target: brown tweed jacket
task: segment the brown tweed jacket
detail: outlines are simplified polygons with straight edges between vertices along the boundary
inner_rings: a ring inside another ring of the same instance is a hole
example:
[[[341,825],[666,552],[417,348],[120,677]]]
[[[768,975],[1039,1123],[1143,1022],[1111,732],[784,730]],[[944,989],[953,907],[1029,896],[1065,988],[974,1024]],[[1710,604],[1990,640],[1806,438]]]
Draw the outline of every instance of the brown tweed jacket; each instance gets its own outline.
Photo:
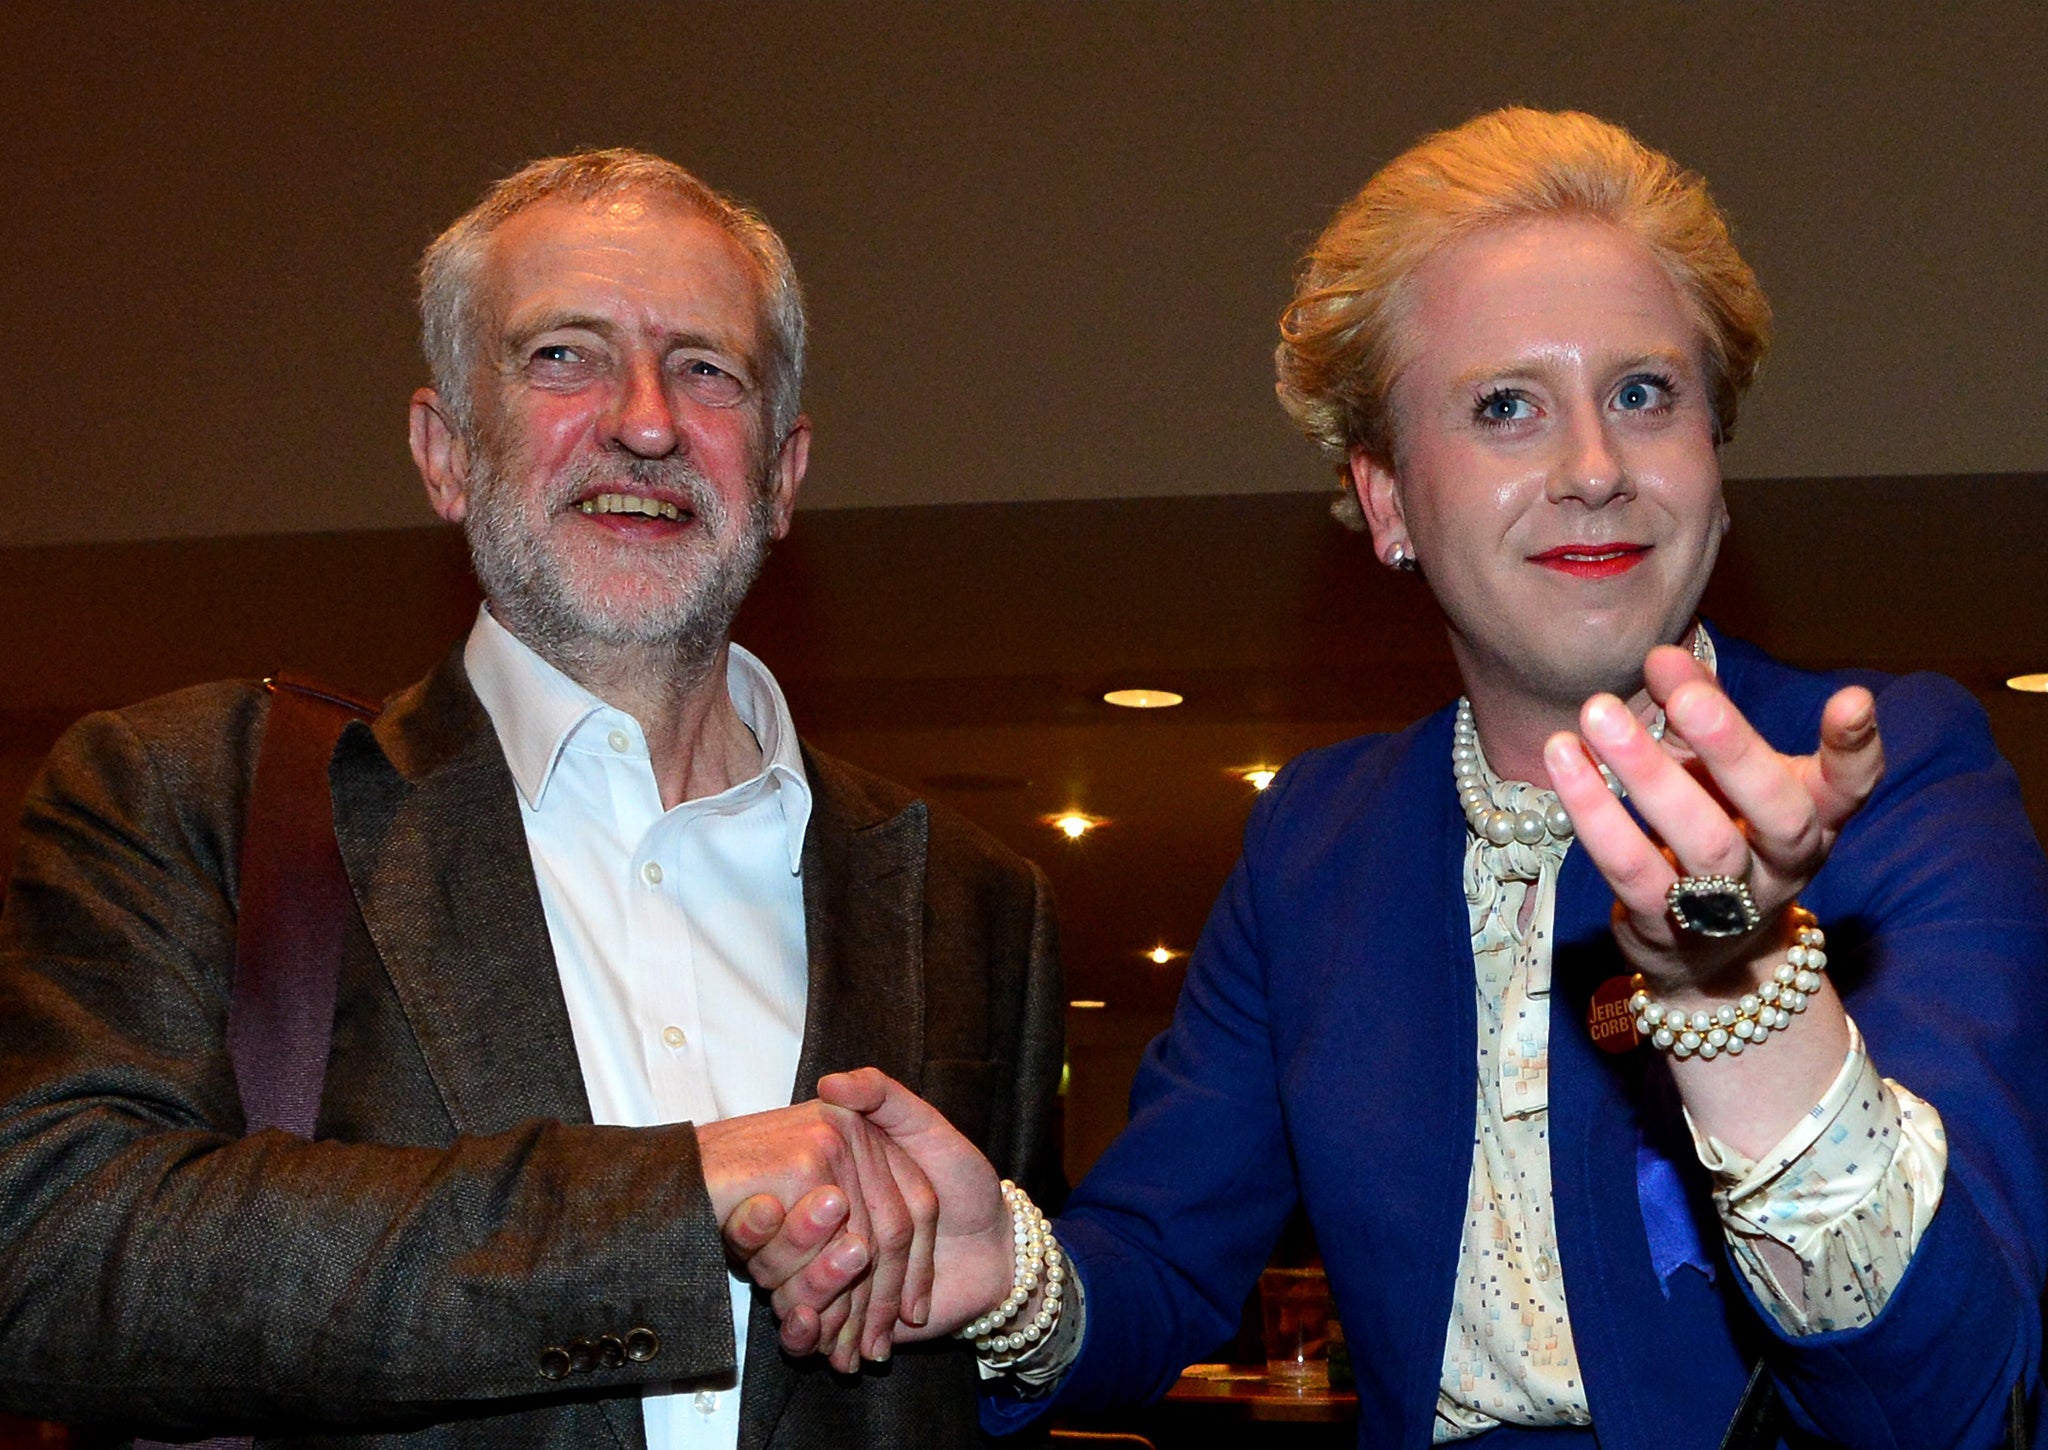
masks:
[[[359,912],[349,928],[318,1141],[246,1137],[224,1047],[241,824],[268,697],[250,684],[205,686],[81,722],[59,745],[29,800],[0,938],[0,1408],[105,1428],[110,1437],[246,1433],[289,1446],[642,1447],[640,1388],[651,1382],[731,1383],[735,1357],[723,1254],[686,1125],[642,1130],[592,1126],[512,784],[456,653],[369,726],[351,725],[331,763],[337,833]],[[1003,1173],[1045,1186],[1058,1175],[1050,1122],[1060,1064],[1062,1007],[1053,918],[1044,877],[969,825],[841,762],[806,752],[816,802],[803,853],[811,981],[795,1101],[826,1072],[873,1063],[917,1089],[982,1146]],[[744,1449],[975,1444],[973,1361],[949,1344],[916,1348],[853,1380],[781,1357],[765,1311],[754,1316],[742,1409]],[[659,1336],[657,1357],[550,1382],[537,1371],[545,1347],[644,1328]]]

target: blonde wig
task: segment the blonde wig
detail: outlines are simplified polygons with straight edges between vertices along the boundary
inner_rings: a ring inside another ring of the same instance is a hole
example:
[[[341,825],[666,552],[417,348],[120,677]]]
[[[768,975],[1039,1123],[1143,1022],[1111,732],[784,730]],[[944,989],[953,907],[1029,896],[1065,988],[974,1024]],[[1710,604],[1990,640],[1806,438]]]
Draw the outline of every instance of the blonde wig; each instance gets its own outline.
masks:
[[[1428,136],[1381,169],[1329,224],[1303,262],[1293,299],[1281,318],[1276,391],[1285,410],[1343,471],[1354,450],[1391,467],[1396,457],[1396,427],[1390,400],[1395,381],[1417,341],[1408,325],[1415,273],[1433,252],[1471,232],[1552,215],[1592,218],[1613,225],[1643,242],[1664,269],[1697,323],[1720,438],[1731,437],[1738,407],[1768,348],[1771,309],[1752,271],[1733,246],[1727,222],[1702,179],[1615,125],[1583,113],[1506,108]],[[1336,513],[1355,528],[1363,525],[1348,490]]]

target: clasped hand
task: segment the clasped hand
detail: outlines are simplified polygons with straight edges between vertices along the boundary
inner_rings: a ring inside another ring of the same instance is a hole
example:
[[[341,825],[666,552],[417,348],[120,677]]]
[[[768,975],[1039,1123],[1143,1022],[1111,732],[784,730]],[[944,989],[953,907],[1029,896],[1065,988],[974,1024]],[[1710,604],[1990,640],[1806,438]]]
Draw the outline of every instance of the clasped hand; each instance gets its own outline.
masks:
[[[825,1353],[836,1370],[853,1373],[863,1359],[886,1360],[894,1344],[938,1337],[968,1323],[1002,1298],[1011,1285],[1011,1230],[994,1168],[939,1112],[875,1068],[824,1077],[817,1100],[796,1107],[699,1126],[698,1135],[705,1179],[732,1258],[770,1294],[783,1346],[791,1354]]]
[[[1705,669],[1680,648],[1653,649],[1644,666],[1648,693],[1667,715],[1667,739],[1661,744],[1614,695],[1595,695],[1581,709],[1579,735],[1561,731],[1546,743],[1544,756],[1553,787],[1572,820],[1576,837],[1616,893],[1614,934],[1624,956],[1658,995],[1680,1002],[1727,995],[1728,981],[1780,951],[1785,911],[1824,864],[1843,826],[1866,801],[1885,768],[1872,695],[1860,686],[1841,689],[1824,706],[1816,754],[1796,757],[1779,754],[1753,729]],[[1723,875],[1746,881],[1763,922],[1743,937],[1711,938],[1679,930],[1667,911],[1667,892],[1679,876]],[[1605,762],[1625,788],[1642,824],[1607,788],[1594,759]]]

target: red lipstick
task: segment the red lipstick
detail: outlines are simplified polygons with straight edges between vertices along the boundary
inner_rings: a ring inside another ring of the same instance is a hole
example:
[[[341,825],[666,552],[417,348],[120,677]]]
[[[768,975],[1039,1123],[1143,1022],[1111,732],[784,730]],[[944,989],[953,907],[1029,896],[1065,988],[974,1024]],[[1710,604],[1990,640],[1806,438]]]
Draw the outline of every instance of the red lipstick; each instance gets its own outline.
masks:
[[[1618,576],[1631,570],[1648,556],[1651,546],[1620,543],[1593,545],[1563,545],[1529,557],[1531,562],[1581,580],[1599,580]]]

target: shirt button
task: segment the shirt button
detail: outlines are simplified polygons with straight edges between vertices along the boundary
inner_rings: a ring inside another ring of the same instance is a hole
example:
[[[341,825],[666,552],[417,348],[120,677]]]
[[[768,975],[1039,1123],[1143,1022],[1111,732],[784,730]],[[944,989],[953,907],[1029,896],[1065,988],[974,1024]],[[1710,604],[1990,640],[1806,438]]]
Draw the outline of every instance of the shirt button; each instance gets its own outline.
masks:
[[[664,1028],[661,1035],[664,1042],[670,1048],[682,1048],[686,1041],[686,1033],[678,1026],[671,1025]]]
[[[1539,1253],[1534,1266],[1534,1276],[1540,1282],[1547,1282],[1552,1278],[1554,1271],[1553,1261],[1547,1253]]]
[[[642,872],[644,880],[651,886],[659,885],[663,879],[663,872],[659,864],[651,861],[643,865]]]
[[[623,753],[627,751],[630,745],[630,739],[627,733],[622,729],[614,728],[607,735],[607,742],[614,752]]]

